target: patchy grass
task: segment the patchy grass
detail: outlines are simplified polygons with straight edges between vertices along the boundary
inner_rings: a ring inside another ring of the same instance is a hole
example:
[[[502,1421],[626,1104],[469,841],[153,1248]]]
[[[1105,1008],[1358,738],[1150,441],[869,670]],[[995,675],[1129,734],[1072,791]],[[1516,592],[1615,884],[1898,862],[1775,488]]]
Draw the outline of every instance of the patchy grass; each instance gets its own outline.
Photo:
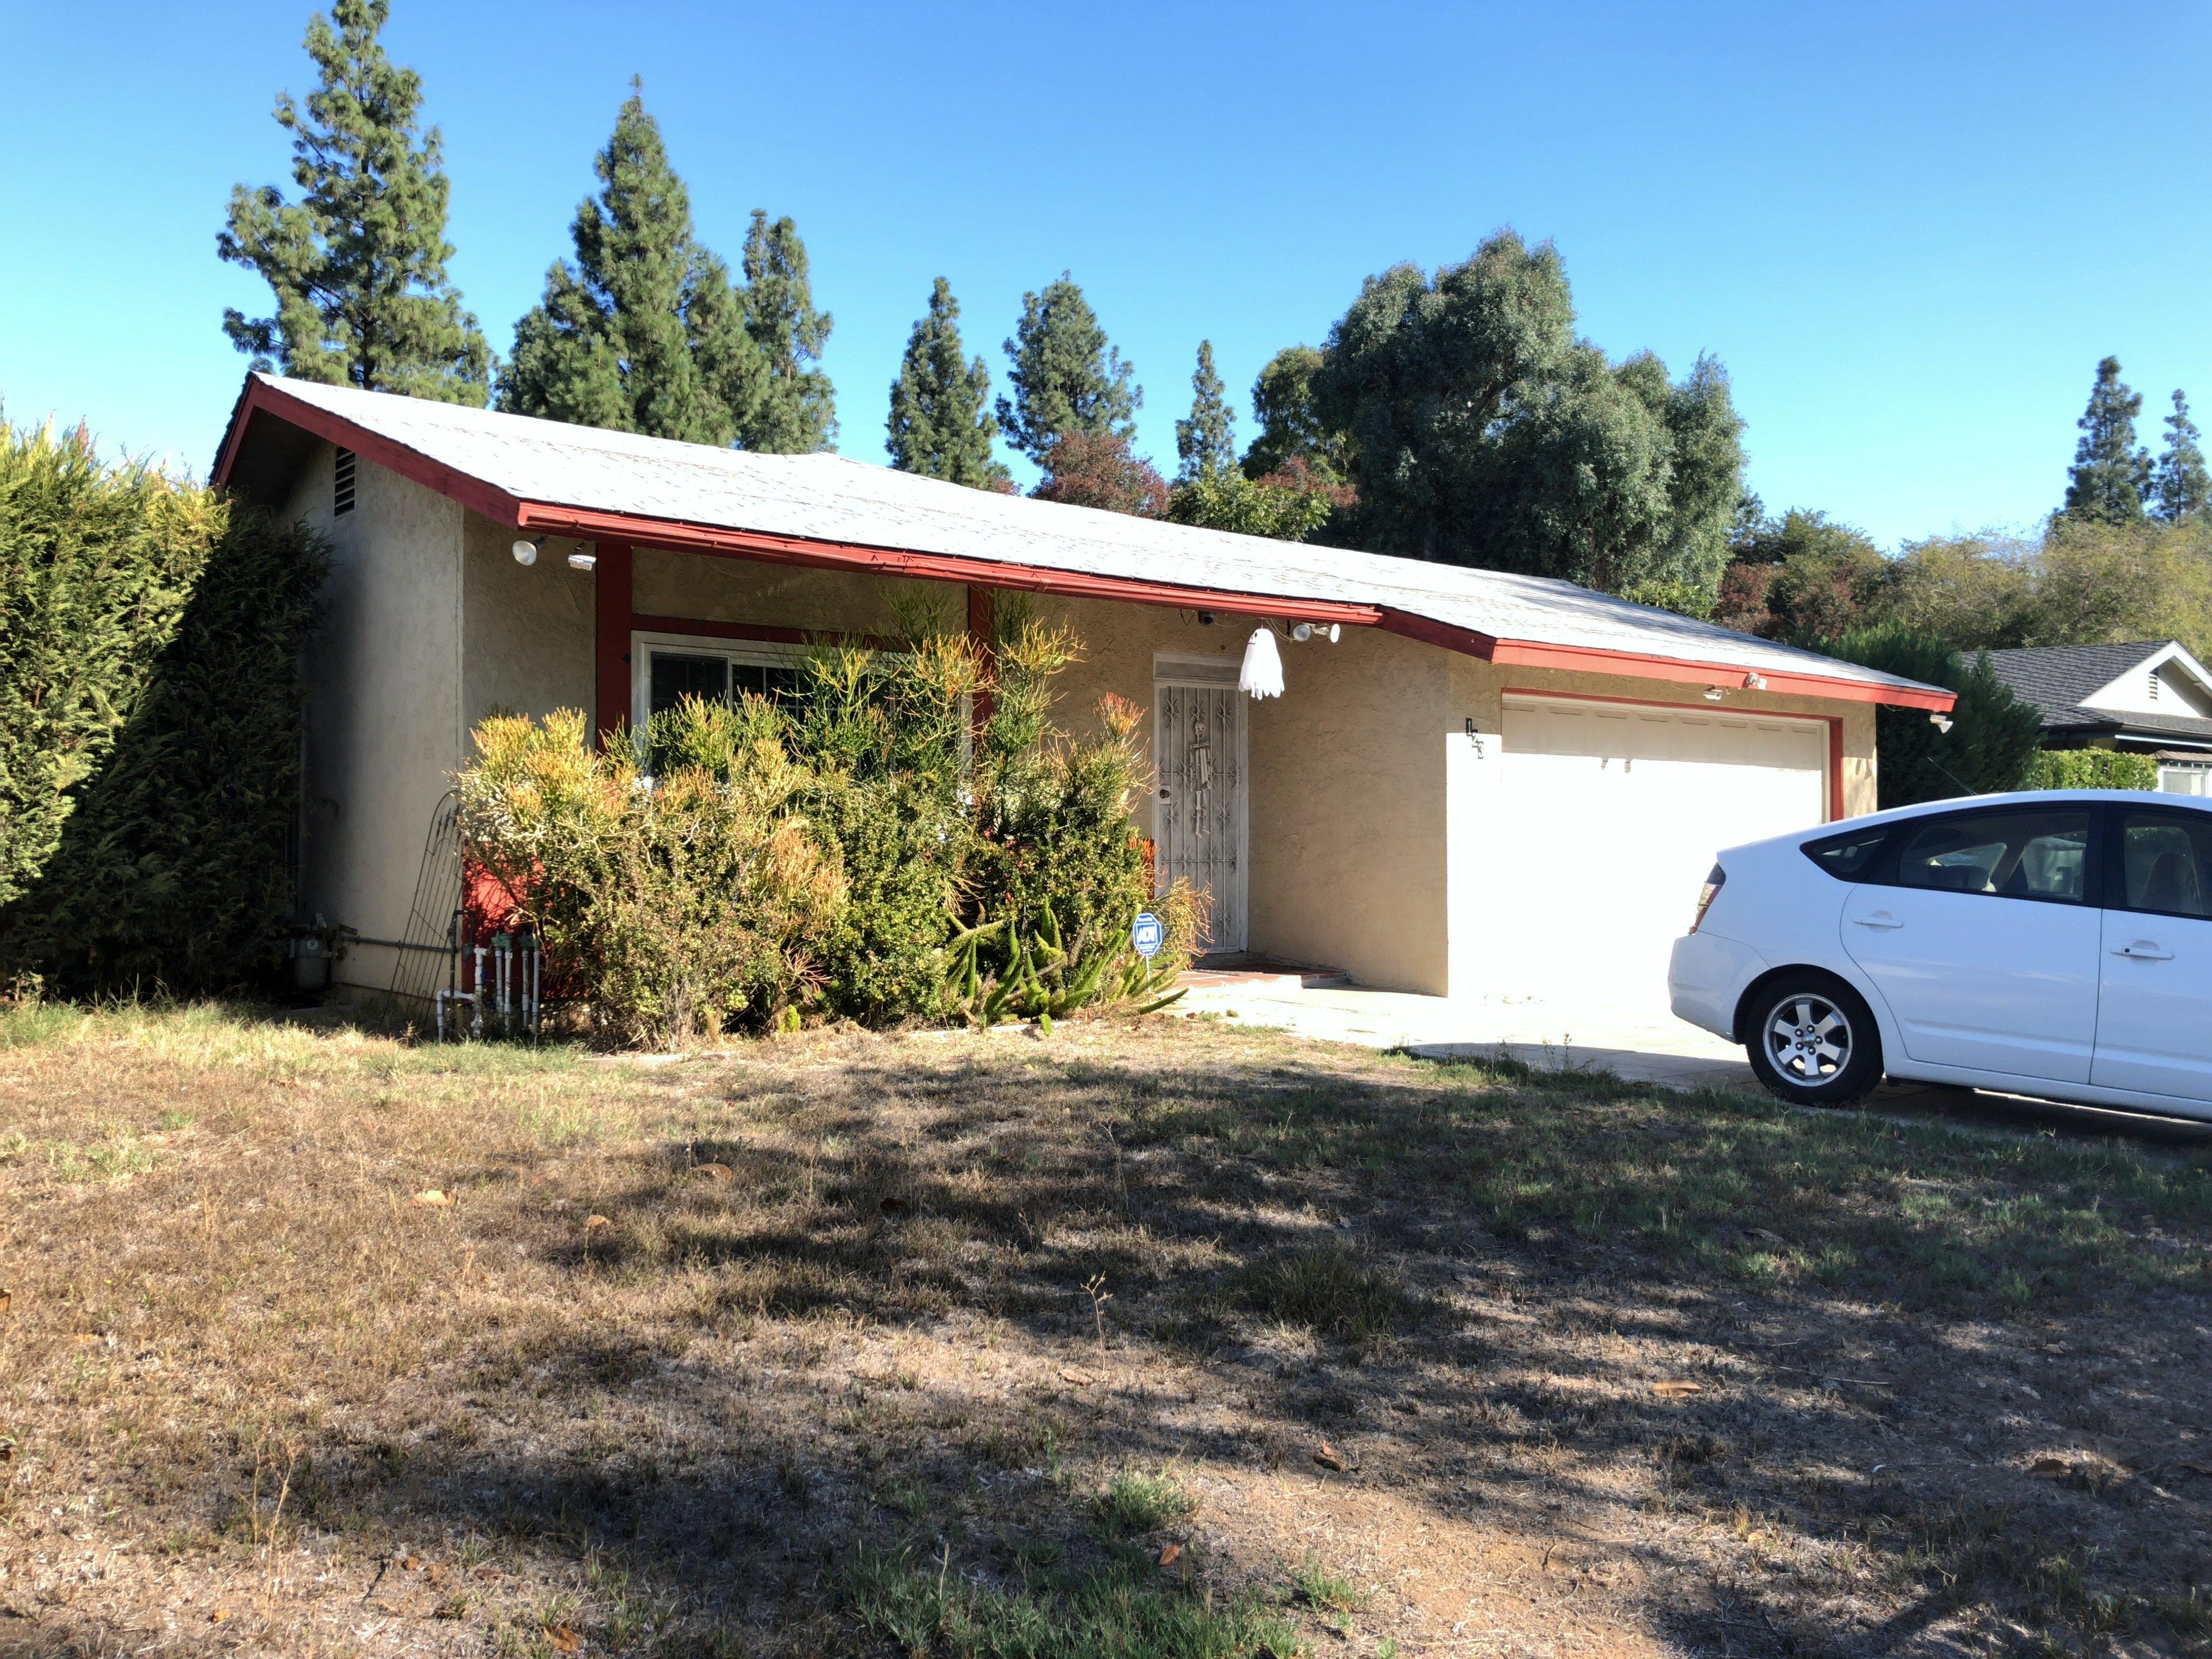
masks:
[[[220,1008],[0,1009],[0,1652],[103,1653],[160,1638],[182,1652],[662,1655],[1449,1653],[1474,1630],[1510,1651],[1573,1626],[1604,1653],[2211,1650],[2212,1151],[1680,1095],[1506,1066],[1437,1066],[1199,1023],[1063,1025],[1055,1036],[814,1034],[685,1056],[615,1060],[565,1048],[427,1048]]]
[[[1117,1473],[1097,1502],[1097,1512],[1103,1524],[1113,1534],[1129,1535],[1152,1532],[1188,1516],[1195,1506],[1190,1497],[1173,1478],[1165,1474],[1146,1475],[1126,1472]]]

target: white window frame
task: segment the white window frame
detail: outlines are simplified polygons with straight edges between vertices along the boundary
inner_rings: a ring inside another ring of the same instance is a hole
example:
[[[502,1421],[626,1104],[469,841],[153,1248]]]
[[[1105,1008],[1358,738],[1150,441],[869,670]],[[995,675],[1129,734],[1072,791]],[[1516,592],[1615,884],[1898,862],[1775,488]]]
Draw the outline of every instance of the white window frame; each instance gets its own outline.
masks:
[[[808,649],[803,645],[676,633],[633,631],[630,640],[632,690],[631,731],[642,733],[650,717],[651,653],[656,647],[693,655],[719,655],[732,664],[749,666],[795,668],[805,665]]]
[[[2212,792],[2212,766],[2184,763],[2160,763],[2158,769],[2158,793],[2191,798],[2203,798]],[[2193,782],[2195,787],[2176,787],[2175,784],[2185,781]]]

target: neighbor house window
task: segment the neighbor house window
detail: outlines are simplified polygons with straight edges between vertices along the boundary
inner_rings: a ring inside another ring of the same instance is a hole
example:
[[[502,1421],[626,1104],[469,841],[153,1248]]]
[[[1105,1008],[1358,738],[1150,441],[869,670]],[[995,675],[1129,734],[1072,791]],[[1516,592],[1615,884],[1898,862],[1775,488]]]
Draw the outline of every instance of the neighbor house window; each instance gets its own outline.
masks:
[[[357,459],[354,452],[340,447],[335,453],[333,514],[345,514],[354,510],[356,500]]]
[[[2159,788],[2160,793],[2201,797],[2208,793],[2208,776],[2212,776],[2212,772],[2203,765],[2162,765],[2159,769]]]

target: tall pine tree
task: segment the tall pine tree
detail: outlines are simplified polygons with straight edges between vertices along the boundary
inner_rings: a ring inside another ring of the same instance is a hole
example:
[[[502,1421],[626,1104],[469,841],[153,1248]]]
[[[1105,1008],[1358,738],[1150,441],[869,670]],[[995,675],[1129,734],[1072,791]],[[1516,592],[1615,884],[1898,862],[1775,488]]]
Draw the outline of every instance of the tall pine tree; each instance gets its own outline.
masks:
[[[2166,430],[2165,447],[2154,470],[2154,483],[2159,518],[2172,523],[2202,511],[2212,498],[2212,474],[2209,474],[2199,441],[2201,434],[2191,419],[2183,391],[2177,389],[2172,394],[2172,412],[2164,419]]]
[[[2116,356],[2102,359],[2087,405],[2077,424],[2081,432],[2062,512],[2065,517],[2082,521],[2125,524],[2145,517],[2145,499],[2152,483],[2152,465],[2148,452],[2136,444],[2135,422],[2142,398],[2120,380],[2121,366]]]
[[[274,116],[293,137],[293,177],[301,198],[289,204],[278,186],[234,186],[217,246],[222,258],[255,269],[274,290],[276,314],[255,319],[227,308],[224,331],[256,367],[307,380],[482,406],[489,391],[490,355],[486,339],[446,273],[453,249],[445,240],[449,191],[439,130],[418,131],[422,82],[415,71],[392,64],[379,41],[390,0],[336,0],[330,16],[312,16],[304,43],[320,75],[303,112],[289,94],[279,94]]]
[[[927,313],[914,326],[897,378],[890,387],[887,447],[896,469],[993,491],[1012,489],[1010,474],[991,453],[999,424],[986,407],[989,377],[981,357],[966,360],[958,326],[959,306],[945,277],[936,278]]]
[[[606,147],[593,161],[602,191],[580,206],[572,228],[575,264],[556,261],[548,272],[544,299],[518,323],[512,361],[500,380],[499,404],[504,410],[592,426],[714,445],[729,445],[763,401],[767,365],[744,329],[742,298],[733,293],[726,264],[695,242],[686,188],[671,167],[658,125],[644,107],[636,80]]]
[[[1141,388],[1132,385],[1132,369],[1112,347],[1079,286],[1066,271],[1040,294],[1027,293],[1015,337],[1005,342],[1015,396],[997,399],[998,422],[1012,445],[1042,466],[1056,440],[1070,434],[1134,436],[1132,416],[1143,400]]]
[[[1176,441],[1179,465],[1177,483],[1184,483],[1225,471],[1237,463],[1232,414],[1224,398],[1224,385],[1216,369],[1210,341],[1200,341],[1192,381],[1194,398],[1190,417],[1176,422]]]
[[[754,210],[744,252],[746,329],[767,364],[766,388],[756,414],[740,426],[739,441],[748,449],[773,453],[810,453],[831,447],[837,428],[832,383],[817,362],[834,322],[830,313],[817,311],[812,305],[806,252],[791,217],[769,221],[764,210]]]

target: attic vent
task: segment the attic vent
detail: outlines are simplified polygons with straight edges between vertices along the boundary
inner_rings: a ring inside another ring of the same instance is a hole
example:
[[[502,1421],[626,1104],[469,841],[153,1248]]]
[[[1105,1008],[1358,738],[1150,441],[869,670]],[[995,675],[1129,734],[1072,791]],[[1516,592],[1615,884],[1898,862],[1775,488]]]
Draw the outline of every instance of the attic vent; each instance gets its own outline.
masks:
[[[2154,669],[2148,675],[2148,698],[2152,701],[2157,701],[2160,696],[2160,677]]]
[[[340,447],[335,453],[333,514],[344,514],[353,510],[356,505],[356,457],[354,452]]]

